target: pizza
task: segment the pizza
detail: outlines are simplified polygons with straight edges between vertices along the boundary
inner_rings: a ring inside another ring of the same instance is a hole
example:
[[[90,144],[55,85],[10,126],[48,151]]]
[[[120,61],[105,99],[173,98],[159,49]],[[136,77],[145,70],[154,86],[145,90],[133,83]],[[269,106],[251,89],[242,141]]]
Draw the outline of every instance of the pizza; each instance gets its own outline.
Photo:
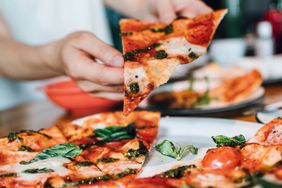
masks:
[[[219,86],[215,88],[210,91],[210,94],[212,98],[216,98],[223,102],[227,104],[238,102],[239,102],[245,99],[249,96],[260,87],[263,81],[263,80],[262,76],[258,70],[254,69],[253,70],[243,75],[235,77],[230,79],[224,80],[222,84]]]
[[[150,187],[167,188],[185,188],[189,187],[204,188],[212,187],[219,188],[262,187],[268,188],[269,187],[282,187],[282,118],[275,119],[258,130],[254,137],[247,141],[240,135],[228,139],[221,135],[213,138],[217,144],[217,147],[209,149],[202,159],[192,164],[188,162],[157,175],[153,177],[137,179],[135,182],[129,182],[127,187],[132,188]]]
[[[250,97],[261,85],[263,80],[261,74],[255,68],[245,74],[231,78],[226,79],[226,78],[221,81],[205,79],[205,83],[207,86],[205,90],[201,89],[194,89],[193,86],[196,85],[194,78],[190,79],[190,84],[182,88],[182,90],[177,90],[157,92],[149,97],[148,102],[150,106],[156,107],[156,106],[164,108],[175,109],[194,109],[217,108],[232,104],[235,104],[243,101]],[[176,84],[182,85],[187,84],[187,81],[181,81]]]
[[[157,135],[158,125],[160,114],[156,112],[141,111],[132,113],[124,120],[122,112],[105,113],[96,115],[92,117],[88,117],[81,123],[60,125],[37,131],[23,131],[11,133],[6,137],[0,139],[0,187],[79,187],[92,186],[117,187],[128,179],[133,179],[140,170]]]
[[[134,110],[143,99],[154,89],[167,82],[174,71],[177,65],[192,62],[202,55],[206,53],[207,49],[222,18],[226,14],[227,10],[219,10],[212,13],[194,18],[181,18],[174,20],[171,24],[167,25],[163,23],[149,23],[131,19],[123,19],[120,23],[123,47],[124,57],[125,62],[124,67],[124,86],[125,90],[123,115],[127,115]]]

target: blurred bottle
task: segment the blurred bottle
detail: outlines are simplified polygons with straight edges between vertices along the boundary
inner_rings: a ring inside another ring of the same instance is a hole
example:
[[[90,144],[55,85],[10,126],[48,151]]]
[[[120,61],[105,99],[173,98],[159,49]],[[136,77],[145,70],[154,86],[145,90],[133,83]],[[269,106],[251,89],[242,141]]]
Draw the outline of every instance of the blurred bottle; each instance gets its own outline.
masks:
[[[245,56],[254,56],[256,55],[255,51],[256,39],[255,35],[251,33],[248,33],[245,38],[246,46]]]
[[[242,0],[224,0],[223,2],[223,6],[227,8],[228,8],[228,13],[225,18],[225,24],[226,37],[231,38],[238,38],[242,37],[243,34],[242,29],[242,23],[243,19],[241,5],[242,7]]]
[[[256,55],[259,57],[268,57],[273,55],[274,53],[274,41],[272,37],[272,26],[270,22],[266,21],[261,21],[263,22],[259,22],[257,26],[257,31],[256,50]]]
[[[268,21],[271,23],[273,30],[273,36],[275,40],[275,52],[278,53],[282,53],[282,0],[272,0],[270,5],[270,9],[266,12],[264,16],[264,20]]]

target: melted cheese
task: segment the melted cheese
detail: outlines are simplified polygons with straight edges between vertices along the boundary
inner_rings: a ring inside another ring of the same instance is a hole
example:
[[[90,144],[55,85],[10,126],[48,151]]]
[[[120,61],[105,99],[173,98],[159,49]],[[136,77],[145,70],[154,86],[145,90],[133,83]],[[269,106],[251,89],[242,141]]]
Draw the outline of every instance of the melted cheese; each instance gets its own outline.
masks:
[[[134,67],[127,68],[125,67],[124,75],[125,81],[125,85],[129,86],[132,83],[138,83],[140,91],[144,91],[145,88],[148,82],[147,81],[147,75],[146,71],[144,67],[138,66],[140,67]],[[128,92],[130,89],[131,88],[127,88]]]
[[[195,53],[199,55],[202,55],[206,53],[206,48],[201,46],[190,43],[184,38],[186,37],[178,37],[176,38],[171,38],[164,41],[163,41],[161,46],[156,49],[159,50],[165,50],[167,54],[172,56],[179,55],[186,55],[188,54],[190,49]]]
[[[67,175],[69,172],[69,170],[63,166],[64,163],[68,163],[71,161],[70,160],[65,158],[59,157],[53,157],[55,158],[51,158],[43,160],[38,161],[30,164],[24,165],[18,163],[11,165],[6,165],[1,167],[0,170],[8,170],[17,173],[18,177],[18,179],[26,181],[38,180],[46,176],[47,173],[37,173],[33,174],[29,173],[23,173],[24,170],[31,169],[37,169],[48,168],[54,170],[54,173],[59,174],[57,175],[63,176]]]

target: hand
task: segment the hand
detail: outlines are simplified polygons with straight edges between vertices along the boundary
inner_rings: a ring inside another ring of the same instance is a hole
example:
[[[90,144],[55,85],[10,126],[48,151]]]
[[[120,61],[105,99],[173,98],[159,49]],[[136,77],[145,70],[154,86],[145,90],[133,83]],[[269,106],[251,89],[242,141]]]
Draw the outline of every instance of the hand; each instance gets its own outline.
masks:
[[[54,58],[49,60],[51,67],[55,70],[59,71],[63,74],[70,76],[73,80],[77,82],[81,89],[87,92],[92,93],[99,91],[118,92],[123,92],[122,82],[123,84],[123,58],[121,53],[110,46],[106,44],[90,33],[84,32],[78,32],[71,34],[62,40],[49,45],[49,49],[51,49],[50,55],[52,54],[56,54]]]
[[[212,12],[212,9],[205,4],[205,3],[200,0],[147,0],[148,2],[149,9],[147,8],[145,9],[150,11],[143,14],[144,15],[144,19],[148,21],[159,21],[167,23],[169,23],[179,16],[189,17],[190,18],[205,14]]]

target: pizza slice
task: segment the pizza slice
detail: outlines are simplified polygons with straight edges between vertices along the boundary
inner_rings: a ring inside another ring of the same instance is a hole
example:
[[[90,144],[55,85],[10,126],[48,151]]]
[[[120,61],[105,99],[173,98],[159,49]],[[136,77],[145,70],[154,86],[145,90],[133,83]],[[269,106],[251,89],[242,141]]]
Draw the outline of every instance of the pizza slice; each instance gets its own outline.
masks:
[[[149,151],[156,137],[158,128],[158,122],[161,115],[157,112],[152,112],[142,111],[133,113],[124,120],[122,112],[108,113],[99,114],[92,117],[88,117],[80,123],[65,125],[61,124],[44,130],[36,131],[23,131],[16,133],[10,133],[7,137],[0,139],[0,187],[68,187],[77,186],[81,187],[89,185],[95,186],[102,184],[102,186],[119,187],[125,180],[134,178],[141,169]]]
[[[192,62],[203,54],[205,54],[209,45],[220,22],[227,11],[225,10],[220,10],[209,14],[197,17],[192,19],[188,18],[180,18],[167,25],[163,23],[148,23],[130,19],[124,19],[120,22],[123,47],[125,63],[124,68],[124,80],[125,93],[123,114],[127,115],[134,110],[143,99],[154,89],[167,82],[174,71],[177,65]]]

